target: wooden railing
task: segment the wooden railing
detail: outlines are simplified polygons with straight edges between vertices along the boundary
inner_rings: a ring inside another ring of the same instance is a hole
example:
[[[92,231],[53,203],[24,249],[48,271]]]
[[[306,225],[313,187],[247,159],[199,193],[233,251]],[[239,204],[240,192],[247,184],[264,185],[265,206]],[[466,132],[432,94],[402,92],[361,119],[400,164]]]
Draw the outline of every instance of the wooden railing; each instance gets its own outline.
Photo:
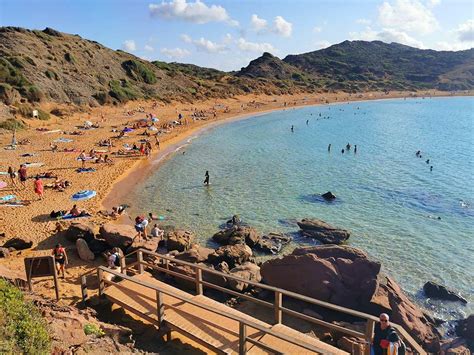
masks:
[[[106,279],[104,274],[108,273],[141,286],[154,290],[156,293],[156,310],[157,322],[149,315],[144,317],[149,321],[159,326],[161,326],[165,320],[164,313],[164,309],[165,305],[163,301],[163,294],[170,296],[195,306],[206,310],[223,317],[231,319],[239,323],[239,354],[245,354],[247,351],[247,342],[257,346],[278,354],[282,354],[278,350],[260,341],[247,336],[247,332],[248,328],[252,328],[264,333],[275,337],[313,352],[327,354],[328,350],[303,342],[300,340],[265,327],[257,323],[226,312],[224,312],[194,300],[190,297],[185,297],[180,293],[172,290],[160,288],[160,287],[142,280],[131,277],[120,272],[103,266],[97,267],[97,275],[99,282],[99,295],[104,295],[105,285],[112,285],[133,291],[133,290],[116,282]],[[126,307],[128,305],[121,305]]]
[[[373,336],[375,324],[380,320],[377,317],[361,312],[329,303],[289,291],[217,271],[204,266],[176,259],[173,257],[156,253],[143,249],[139,249],[125,256],[130,257],[136,254],[136,261],[126,265],[125,258],[121,258],[121,263],[122,275],[127,273],[128,270],[136,267],[138,273],[143,273],[145,267],[154,269],[165,273],[191,282],[195,284],[196,294],[201,295],[205,286],[234,296],[239,297],[269,308],[273,308],[275,324],[279,324],[283,323],[283,315],[286,315],[305,320],[311,323],[355,337],[364,339],[366,345],[371,343]],[[291,309],[283,306],[283,297],[297,300],[355,317],[359,318],[366,321],[365,331],[361,332],[328,322]],[[257,287],[268,291],[274,293],[273,302],[265,301],[203,280],[203,273],[209,273]],[[396,329],[398,333],[404,340],[407,345],[413,351],[421,355],[426,355],[426,353],[418,343],[399,325],[391,323],[392,327]],[[189,276],[169,269],[171,264],[186,266],[192,269],[194,273],[194,277]],[[144,261],[144,255],[148,255],[160,261],[159,265],[154,264]],[[365,345],[366,353],[370,355],[370,347]]]

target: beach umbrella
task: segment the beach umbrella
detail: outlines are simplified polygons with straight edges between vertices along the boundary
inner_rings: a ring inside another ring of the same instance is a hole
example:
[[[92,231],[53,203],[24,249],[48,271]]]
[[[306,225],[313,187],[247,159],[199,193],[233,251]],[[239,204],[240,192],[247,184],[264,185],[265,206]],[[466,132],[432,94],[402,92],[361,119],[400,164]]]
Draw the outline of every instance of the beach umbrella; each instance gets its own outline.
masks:
[[[7,186],[7,183],[3,181],[0,181],[0,188],[3,188]]]
[[[72,200],[76,201],[85,200],[89,199],[95,196],[96,196],[96,191],[92,190],[82,190],[84,191],[80,191],[72,195]]]
[[[132,128],[126,127],[123,129],[123,132],[131,132],[134,130]]]
[[[148,128],[149,130],[154,131],[158,131],[158,128],[157,128],[153,126],[152,126]]]
[[[152,118],[152,122],[157,122],[160,120],[158,118],[154,117]]]

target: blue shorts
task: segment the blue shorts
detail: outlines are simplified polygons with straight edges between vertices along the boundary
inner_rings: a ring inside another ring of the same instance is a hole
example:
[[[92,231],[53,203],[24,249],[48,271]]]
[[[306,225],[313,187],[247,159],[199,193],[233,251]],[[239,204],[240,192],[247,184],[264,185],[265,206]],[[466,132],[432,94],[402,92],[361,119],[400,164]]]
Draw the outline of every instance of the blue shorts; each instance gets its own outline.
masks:
[[[135,225],[135,228],[137,232],[142,232],[144,231],[144,227],[141,225],[137,225],[139,224]]]

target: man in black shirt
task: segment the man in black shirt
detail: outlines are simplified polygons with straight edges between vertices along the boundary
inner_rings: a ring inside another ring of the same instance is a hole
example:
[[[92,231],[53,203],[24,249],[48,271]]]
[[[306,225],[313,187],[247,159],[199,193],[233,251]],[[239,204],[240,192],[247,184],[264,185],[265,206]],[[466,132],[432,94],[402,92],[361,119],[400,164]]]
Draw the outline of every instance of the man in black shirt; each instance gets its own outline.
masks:
[[[373,344],[374,354],[377,355],[383,355],[387,353],[387,349],[389,346],[390,342],[396,342],[400,340],[396,332],[392,327],[389,322],[389,316],[383,312],[380,316],[380,322],[375,325],[374,334]]]

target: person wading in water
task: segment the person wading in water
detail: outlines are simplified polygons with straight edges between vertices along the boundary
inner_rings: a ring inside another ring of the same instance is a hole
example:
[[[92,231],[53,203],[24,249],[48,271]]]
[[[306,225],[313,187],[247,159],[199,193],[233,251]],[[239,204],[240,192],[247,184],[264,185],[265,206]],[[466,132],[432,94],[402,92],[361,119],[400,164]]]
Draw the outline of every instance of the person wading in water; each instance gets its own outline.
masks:
[[[209,172],[207,171],[206,170],[204,184],[207,186],[209,186],[210,181],[209,183],[210,176],[209,178]]]

